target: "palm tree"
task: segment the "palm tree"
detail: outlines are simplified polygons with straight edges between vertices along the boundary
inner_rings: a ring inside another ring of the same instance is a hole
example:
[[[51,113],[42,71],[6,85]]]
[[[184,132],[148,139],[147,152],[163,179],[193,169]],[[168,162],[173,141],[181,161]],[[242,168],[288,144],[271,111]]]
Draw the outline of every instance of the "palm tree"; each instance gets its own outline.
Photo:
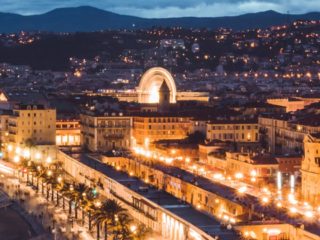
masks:
[[[70,188],[70,184],[68,183],[64,183],[60,189],[59,190],[63,196],[62,199],[62,206],[64,211],[65,207],[65,197],[69,197],[70,199],[70,193],[71,189]],[[71,206],[70,202],[72,201],[69,201],[69,205],[70,209],[69,210],[69,214],[71,214]],[[73,193],[73,190],[72,191]]]
[[[73,195],[75,204],[75,216],[76,220],[78,216],[78,207],[79,203],[80,205],[84,203],[87,199],[87,195],[90,189],[88,186],[82,183],[79,183],[81,184],[76,185],[74,191],[75,189],[75,194]]]
[[[120,240],[127,240],[128,238],[132,233],[130,230],[129,226],[132,221],[132,218],[128,217],[130,216],[126,214],[122,214],[119,216],[117,216],[116,222],[114,228],[114,234],[115,234],[114,238]]]
[[[127,214],[127,210],[122,207],[116,200],[107,199],[101,206],[93,215],[94,225],[97,226],[97,239],[101,238],[100,237],[100,227],[103,226],[104,228],[104,236],[105,240],[107,240],[107,230],[108,225],[112,225],[115,226],[116,224],[116,217],[120,218],[122,215],[126,215]]]
[[[84,225],[85,219],[85,213],[88,213],[88,218],[89,228],[91,231],[91,215],[92,211],[94,208],[94,201],[96,197],[95,196],[93,193],[93,189],[91,188],[89,188],[84,198],[80,203],[80,204],[82,211],[82,225]]]
[[[151,232],[151,229],[146,227],[144,224],[140,224],[139,226],[138,224],[137,230],[135,232],[131,233],[133,235],[133,239],[138,240],[143,239],[145,238],[147,234]]]
[[[31,160],[31,156],[32,156],[31,150],[36,147],[36,145],[33,139],[29,138],[25,141],[25,145],[28,149],[29,147],[29,155],[30,155],[28,160]]]
[[[74,189],[73,184],[65,184],[63,188],[61,190],[64,196],[68,198],[69,200],[69,204],[68,202],[69,208],[69,214],[71,217],[72,211],[72,204],[75,194],[75,193]],[[63,200],[63,207],[64,205],[64,198]]]

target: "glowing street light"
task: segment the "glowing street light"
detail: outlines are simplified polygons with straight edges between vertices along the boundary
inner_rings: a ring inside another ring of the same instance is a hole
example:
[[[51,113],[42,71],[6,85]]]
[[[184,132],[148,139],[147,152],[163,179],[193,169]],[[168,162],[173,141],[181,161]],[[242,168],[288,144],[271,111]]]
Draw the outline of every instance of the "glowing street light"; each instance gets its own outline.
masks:
[[[17,147],[15,151],[15,153],[19,155],[21,152],[21,148],[19,147]]]
[[[309,218],[313,218],[314,215],[312,211],[306,211],[304,215],[306,216],[304,217],[311,219]]]
[[[297,213],[297,209],[294,207],[292,207],[288,210],[290,210],[290,213],[295,214]]]
[[[13,160],[15,163],[19,163],[20,161],[20,157],[17,155],[15,155],[13,159]]]
[[[250,174],[252,177],[256,177],[257,175],[257,171],[256,170],[252,170],[250,173]]]
[[[38,152],[35,154],[35,158],[38,160],[40,160],[41,156],[41,154],[42,153]]]
[[[52,162],[52,160],[50,156],[48,156],[46,160],[46,163],[51,164]]]
[[[57,179],[57,180],[60,184],[62,181],[62,177],[60,175]]]
[[[247,187],[245,186],[241,186],[238,190],[239,194],[240,192],[241,194],[246,192],[247,191]]]
[[[13,146],[12,145],[8,145],[7,149],[9,153],[10,152],[13,150]]]
[[[30,151],[27,149],[26,148],[23,152],[23,157],[25,158],[29,158],[30,156]]]
[[[267,197],[262,197],[262,202],[265,204],[269,203],[269,198]]]
[[[133,233],[135,233],[137,229],[137,226],[135,225],[131,225],[130,227],[130,231]]]
[[[102,204],[101,201],[97,201],[94,203],[97,208],[100,208]]]
[[[239,172],[240,173],[236,173],[235,176],[236,179],[242,179],[244,177],[243,173]]]

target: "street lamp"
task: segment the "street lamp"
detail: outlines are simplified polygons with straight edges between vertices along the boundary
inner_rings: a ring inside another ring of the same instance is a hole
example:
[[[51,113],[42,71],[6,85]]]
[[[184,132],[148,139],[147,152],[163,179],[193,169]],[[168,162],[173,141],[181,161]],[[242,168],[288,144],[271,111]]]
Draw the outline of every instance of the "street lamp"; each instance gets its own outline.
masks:
[[[23,157],[25,158],[29,158],[30,156],[30,151],[27,149],[26,148],[23,152]]]
[[[132,225],[130,226],[130,230],[134,235],[136,233],[137,227],[136,225]]]
[[[15,153],[19,155],[21,152],[21,148],[19,147],[17,147],[15,152],[17,152]]]
[[[98,208],[100,208],[102,204],[101,205],[101,201],[97,200],[99,201],[97,201],[93,204]]]
[[[41,156],[41,153],[37,152],[35,155],[35,159],[38,160],[40,160]]]
[[[17,155],[15,155],[13,159],[13,160],[15,163],[19,163],[20,161],[20,157]]]
[[[50,164],[51,162],[52,164],[52,160],[50,156],[48,156],[46,160],[46,163]]]
[[[60,184],[62,181],[62,177],[60,175],[57,179],[57,180]]]
[[[13,146],[12,145],[8,145],[7,150],[8,148],[8,152],[11,152],[13,150]]]

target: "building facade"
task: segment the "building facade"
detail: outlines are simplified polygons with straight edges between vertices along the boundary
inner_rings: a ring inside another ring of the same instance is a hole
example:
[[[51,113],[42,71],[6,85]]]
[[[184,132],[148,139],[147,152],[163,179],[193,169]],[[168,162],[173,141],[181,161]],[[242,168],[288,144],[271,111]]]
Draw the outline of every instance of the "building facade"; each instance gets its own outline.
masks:
[[[255,121],[212,121],[207,124],[207,129],[206,136],[207,140],[211,141],[216,140],[235,142],[258,142],[259,138],[258,123]]]
[[[8,128],[9,132],[9,141],[15,145],[24,145],[27,141],[31,141],[35,145],[55,145],[56,137],[56,110],[47,107],[43,105],[25,105],[21,104],[19,105],[15,105],[13,109],[13,114],[9,118]]]
[[[160,140],[183,139],[187,137],[190,130],[190,117],[185,117],[173,116],[170,114],[159,114],[155,113],[147,115],[139,116],[135,116],[133,119],[133,136],[136,144],[141,145],[147,145],[150,143]]]
[[[106,113],[103,115],[96,115],[93,113],[80,114],[81,143],[82,147],[94,152],[98,151],[101,152],[105,152],[118,149],[126,149],[130,148],[131,144],[131,134],[132,118],[128,116],[125,116],[121,113]]]
[[[266,144],[266,148],[272,153],[279,154],[301,154],[303,150],[303,140],[305,136],[311,133],[315,133],[320,132],[320,126],[317,121],[311,122],[298,121],[290,119],[285,115],[272,115],[268,116],[263,116],[259,117],[259,122],[260,136]]]
[[[238,176],[242,176],[247,179],[255,178],[258,179],[264,179],[273,178],[276,174],[279,168],[279,165],[275,158],[270,155],[266,154],[252,154],[246,153],[230,152],[226,152],[226,158],[227,172],[234,174],[241,174]]]
[[[315,134],[313,135],[309,135],[305,137],[304,142],[304,146],[305,152],[301,167],[302,187],[301,191],[303,199],[314,206],[318,205],[320,201],[320,191],[319,187],[320,183],[320,134]]]
[[[56,144],[59,146],[80,146],[80,125],[78,120],[57,120],[56,123]]]

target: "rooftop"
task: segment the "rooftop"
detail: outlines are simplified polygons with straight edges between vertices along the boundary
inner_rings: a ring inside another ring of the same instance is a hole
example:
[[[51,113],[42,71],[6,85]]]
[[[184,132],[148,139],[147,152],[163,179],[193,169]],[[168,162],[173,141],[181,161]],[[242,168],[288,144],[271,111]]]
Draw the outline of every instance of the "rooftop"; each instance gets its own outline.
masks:
[[[129,176],[126,172],[118,171],[111,167],[97,160],[98,156],[93,157],[85,154],[73,154],[72,157],[78,160],[84,164],[95,169],[141,195],[156,204],[164,208],[170,212],[178,216],[202,230],[208,234],[214,236],[218,235],[220,239],[229,240],[234,240],[239,239],[235,232],[226,230],[220,228],[220,223],[215,219],[199,211],[198,211],[188,204],[185,203],[171,195],[161,190],[156,189],[137,178]],[[139,189],[148,187],[148,191],[140,191]]]

